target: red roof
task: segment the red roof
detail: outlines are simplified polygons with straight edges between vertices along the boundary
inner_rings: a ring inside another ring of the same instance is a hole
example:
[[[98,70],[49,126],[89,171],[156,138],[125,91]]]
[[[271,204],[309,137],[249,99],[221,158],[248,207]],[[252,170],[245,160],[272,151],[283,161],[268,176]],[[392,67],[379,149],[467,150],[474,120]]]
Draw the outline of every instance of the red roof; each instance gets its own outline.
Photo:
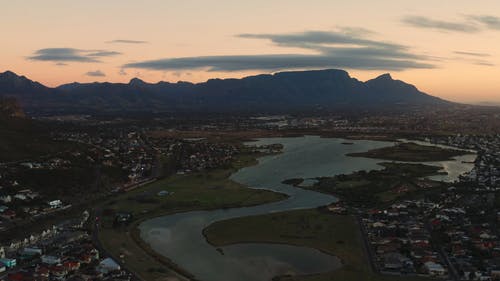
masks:
[[[9,274],[8,276],[8,280],[11,281],[23,281],[24,279],[24,274],[23,274],[19,272],[17,273]]]
[[[67,269],[70,270],[74,270],[79,268],[80,267],[80,263],[78,262],[74,262],[66,261],[68,262],[64,262],[63,266]]]

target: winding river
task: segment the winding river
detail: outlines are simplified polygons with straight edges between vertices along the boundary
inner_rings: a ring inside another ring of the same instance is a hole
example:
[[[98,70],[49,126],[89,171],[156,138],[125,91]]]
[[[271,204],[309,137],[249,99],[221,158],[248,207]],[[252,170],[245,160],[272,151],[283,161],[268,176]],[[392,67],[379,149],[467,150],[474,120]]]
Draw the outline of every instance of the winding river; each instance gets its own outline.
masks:
[[[382,166],[376,165],[382,160],[346,156],[347,153],[360,152],[392,145],[392,142],[386,142],[363,140],[351,141],[353,145],[345,145],[343,139],[323,138],[316,136],[307,136],[292,138],[272,138],[260,139],[252,144],[261,145],[279,143],[283,144],[283,154],[260,157],[257,165],[244,168],[232,175],[231,179],[253,188],[270,190],[287,194],[289,198],[279,202],[250,207],[210,211],[199,211],[175,214],[147,220],[140,225],[141,238],[160,254],[166,256],[178,265],[193,274],[198,279],[205,281],[268,281],[276,275],[289,274],[308,274],[329,271],[340,267],[340,261],[335,257],[310,248],[285,245],[257,243],[247,244],[239,244],[223,247],[223,255],[207,242],[202,233],[203,229],[214,222],[227,219],[297,209],[315,208],[336,201],[335,197],[282,184],[283,180],[291,178],[311,178],[349,173],[359,170],[381,170]],[[471,169],[473,164],[461,162],[473,160],[475,156],[461,156],[458,160],[429,163],[441,167],[449,173],[440,180],[454,180],[458,175]]]

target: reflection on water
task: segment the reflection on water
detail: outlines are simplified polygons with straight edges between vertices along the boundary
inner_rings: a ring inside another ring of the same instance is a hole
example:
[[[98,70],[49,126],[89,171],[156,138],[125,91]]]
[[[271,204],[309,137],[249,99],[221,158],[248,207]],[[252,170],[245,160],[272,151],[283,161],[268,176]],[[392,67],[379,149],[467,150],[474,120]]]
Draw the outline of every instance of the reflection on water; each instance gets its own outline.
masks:
[[[446,174],[441,175],[437,175],[428,177],[429,179],[438,181],[451,182],[458,180],[459,176],[471,171],[474,166],[474,162],[477,158],[477,154],[473,151],[469,150],[466,150],[469,154],[453,157],[453,160],[430,162],[421,162],[424,164],[430,165],[437,166],[442,168],[441,172],[446,172]],[[444,145],[436,144],[432,144],[428,142],[402,139],[399,141],[408,142],[412,142],[421,145],[430,145],[435,146],[446,149],[457,149],[456,147],[452,147]]]
[[[245,269],[247,275],[251,275],[258,271],[262,280],[270,280],[274,277],[279,275],[309,273],[320,273],[325,271],[325,269],[332,269],[341,263],[336,257],[327,255],[317,250],[309,248],[275,244],[257,244],[253,243],[249,244],[240,244],[223,247],[223,254],[240,266]]]

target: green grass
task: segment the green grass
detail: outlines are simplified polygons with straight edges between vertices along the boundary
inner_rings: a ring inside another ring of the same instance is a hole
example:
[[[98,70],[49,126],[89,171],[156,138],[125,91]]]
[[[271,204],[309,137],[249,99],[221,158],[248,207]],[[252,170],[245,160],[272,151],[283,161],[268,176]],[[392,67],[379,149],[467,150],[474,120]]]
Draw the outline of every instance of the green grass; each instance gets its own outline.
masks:
[[[467,154],[466,152],[459,150],[441,148],[436,146],[421,145],[409,142],[411,143],[400,143],[393,146],[370,150],[366,152],[348,154],[348,156],[382,159],[397,161],[414,162],[419,162],[442,161],[449,160],[456,156]]]
[[[229,179],[232,173],[243,167],[255,164],[257,155],[243,154],[227,167],[188,175],[175,175],[118,196],[102,205],[101,208],[112,214],[112,211],[129,212],[133,214],[135,221],[128,227],[117,229],[111,228],[113,215],[104,216],[102,220],[103,226],[99,234],[99,238],[105,248],[116,256],[123,254],[125,262],[131,270],[146,280],[164,280],[175,275],[170,268],[179,269],[166,258],[158,255],[146,244],[140,240],[137,225],[142,221],[148,218],[185,211],[251,206],[286,199],[286,195],[264,190],[257,190],[251,189]],[[164,190],[169,191],[170,195],[158,196],[158,192]]]
[[[372,207],[387,204],[392,202],[399,198],[427,191],[417,187],[417,183],[424,181],[430,183],[430,180],[420,179],[423,177],[439,174],[440,167],[421,164],[405,163],[379,163],[386,168],[379,171],[375,170],[367,172],[365,171],[360,171],[345,175],[339,175],[332,177],[326,177],[318,178],[318,182],[311,187],[301,187],[321,192],[338,196],[349,204],[354,206],[363,207]],[[442,186],[444,183],[432,182],[433,188]],[[403,193],[401,187],[408,187]]]
[[[251,189],[229,179],[229,176],[234,172],[243,167],[255,164],[255,157],[251,155],[245,154],[238,157],[230,166],[223,168],[211,170],[207,172],[184,175],[176,175],[160,180],[145,187],[137,189],[122,195],[109,202],[106,208],[111,208],[117,211],[124,211],[131,212],[136,216],[148,212],[160,211],[207,209],[248,206],[266,203],[285,199],[286,195],[264,190],[259,190]],[[163,191],[167,191],[171,194],[164,196],[158,196],[158,192]]]
[[[221,246],[245,242],[256,242],[281,243],[314,248],[338,257],[342,260],[343,266],[335,271],[307,276],[282,277],[278,280],[295,281],[328,281],[332,280],[351,281],[360,281],[369,280],[373,281],[410,280],[428,280],[428,279],[386,276],[373,273],[369,265],[356,219],[352,216],[346,216],[336,215],[315,209],[309,210],[300,210],[256,216],[246,217],[217,222],[205,229],[204,233],[210,243],[216,246]]]

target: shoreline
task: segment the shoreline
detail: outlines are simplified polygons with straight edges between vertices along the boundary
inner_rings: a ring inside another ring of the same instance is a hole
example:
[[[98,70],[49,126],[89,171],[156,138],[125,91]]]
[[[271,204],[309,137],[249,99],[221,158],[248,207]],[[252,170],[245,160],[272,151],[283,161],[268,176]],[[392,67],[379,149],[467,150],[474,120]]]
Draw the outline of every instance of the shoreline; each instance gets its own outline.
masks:
[[[131,223],[126,229],[125,233],[140,250],[146,255],[153,259],[160,264],[168,268],[172,273],[185,280],[198,281],[191,273],[175,263],[169,258],[158,253],[145,241],[140,236],[140,230],[139,226],[144,222],[148,220],[170,215],[199,211],[212,211],[222,209],[226,209],[250,207],[266,204],[272,202],[277,202],[289,199],[288,195],[274,191],[265,190],[284,197],[277,201],[272,201],[268,202],[242,205],[237,203],[223,206],[219,206],[211,208],[191,208],[172,210],[161,212],[142,215]],[[258,164],[260,158],[272,155],[281,154],[282,152],[276,153],[257,153],[250,162],[243,166],[231,169],[231,171],[226,179],[232,181],[230,177],[239,170],[244,168],[253,166]],[[236,182],[235,183],[246,189],[253,189]],[[102,245],[104,244],[102,239],[99,239]],[[148,185],[140,187],[146,189]],[[253,139],[249,141],[255,141]]]
[[[188,278],[193,281],[198,281],[198,279],[192,279],[195,277],[193,275],[172,261],[167,257],[160,254],[150,247],[149,244],[140,237],[140,231],[139,226],[145,221],[165,216],[185,213],[203,211],[212,211],[224,209],[229,209],[251,207],[262,205],[268,203],[264,203],[260,204],[253,204],[241,206],[234,205],[222,207],[210,208],[195,209],[187,210],[176,210],[144,217],[139,220],[132,223],[129,234],[132,239],[136,244],[138,246],[149,255],[155,259],[160,258],[158,261],[183,277]],[[278,202],[289,199],[288,194],[284,199],[274,202]],[[317,250],[326,254],[331,255],[333,254],[316,249]],[[210,243],[208,239],[207,240],[208,243],[213,246],[216,247],[214,244]],[[276,244],[287,244],[285,243],[273,243]],[[202,233],[205,237],[204,229]],[[288,245],[295,246],[299,246],[290,244]],[[282,193],[275,192],[275,193],[282,194]],[[269,244],[274,244],[270,242]]]
[[[140,225],[145,221],[156,218],[174,214],[185,213],[196,211],[210,211],[222,209],[240,208],[261,205],[266,203],[257,203],[255,204],[247,205],[231,204],[224,206],[219,206],[211,208],[199,208],[171,210],[162,212],[147,214],[132,223],[128,228],[127,234],[132,240],[144,253],[152,258],[160,264],[165,266],[174,273],[185,279],[196,281],[195,277],[191,273],[175,263],[169,258],[158,253],[144,240],[140,236]],[[278,244],[301,247],[306,247],[314,249],[328,255],[333,256],[339,259],[342,268],[345,264],[345,261],[341,258],[333,253],[329,252],[317,247],[309,247],[292,243],[269,241],[260,241],[244,240],[232,243],[221,245],[217,245],[208,240],[206,233],[206,229],[211,226],[209,225],[202,230],[202,234],[208,243],[214,247],[223,246],[227,246],[237,244],[259,243],[260,244]],[[230,179],[231,176],[239,170],[243,168],[253,166],[258,164],[260,158],[275,154],[279,154],[283,152],[277,153],[267,153],[263,155],[256,155],[250,163],[232,170],[229,174],[226,179]],[[327,137],[316,134],[318,137],[346,139],[341,137],[331,136]],[[363,233],[359,228],[355,235],[360,235]],[[312,274],[306,274],[300,276],[308,276],[320,273],[314,273]],[[257,140],[259,138],[253,138],[249,141]],[[247,186],[241,186],[245,188],[253,189]],[[282,212],[285,213],[294,210],[288,210]],[[283,200],[287,200],[288,196],[282,199]],[[323,273],[327,273],[332,271],[321,272]],[[301,137],[296,135],[295,137]],[[336,197],[340,198],[338,195]],[[272,192],[279,193],[274,191]]]
[[[287,242],[274,241],[268,240],[241,240],[229,243],[217,244],[213,243],[208,237],[206,232],[209,227],[219,222],[223,222],[233,220],[229,219],[227,220],[222,220],[211,224],[203,229],[202,233],[206,240],[208,244],[216,248],[224,247],[229,246],[241,244],[274,244],[291,246],[309,248],[314,249],[322,253],[338,258],[341,263],[341,266],[345,264],[343,259],[331,252],[325,250],[318,247],[309,247]],[[295,210],[290,210],[286,211],[273,213],[274,214],[285,214],[291,211],[297,211]],[[302,210],[316,210],[323,211],[319,208],[323,208],[327,206],[321,206],[317,208],[307,209]],[[256,217],[262,215],[257,215],[255,216],[247,216],[250,217]],[[346,215],[351,217],[355,218],[355,216],[351,215]],[[237,218],[232,218],[234,219],[245,218],[243,217],[239,217]]]

